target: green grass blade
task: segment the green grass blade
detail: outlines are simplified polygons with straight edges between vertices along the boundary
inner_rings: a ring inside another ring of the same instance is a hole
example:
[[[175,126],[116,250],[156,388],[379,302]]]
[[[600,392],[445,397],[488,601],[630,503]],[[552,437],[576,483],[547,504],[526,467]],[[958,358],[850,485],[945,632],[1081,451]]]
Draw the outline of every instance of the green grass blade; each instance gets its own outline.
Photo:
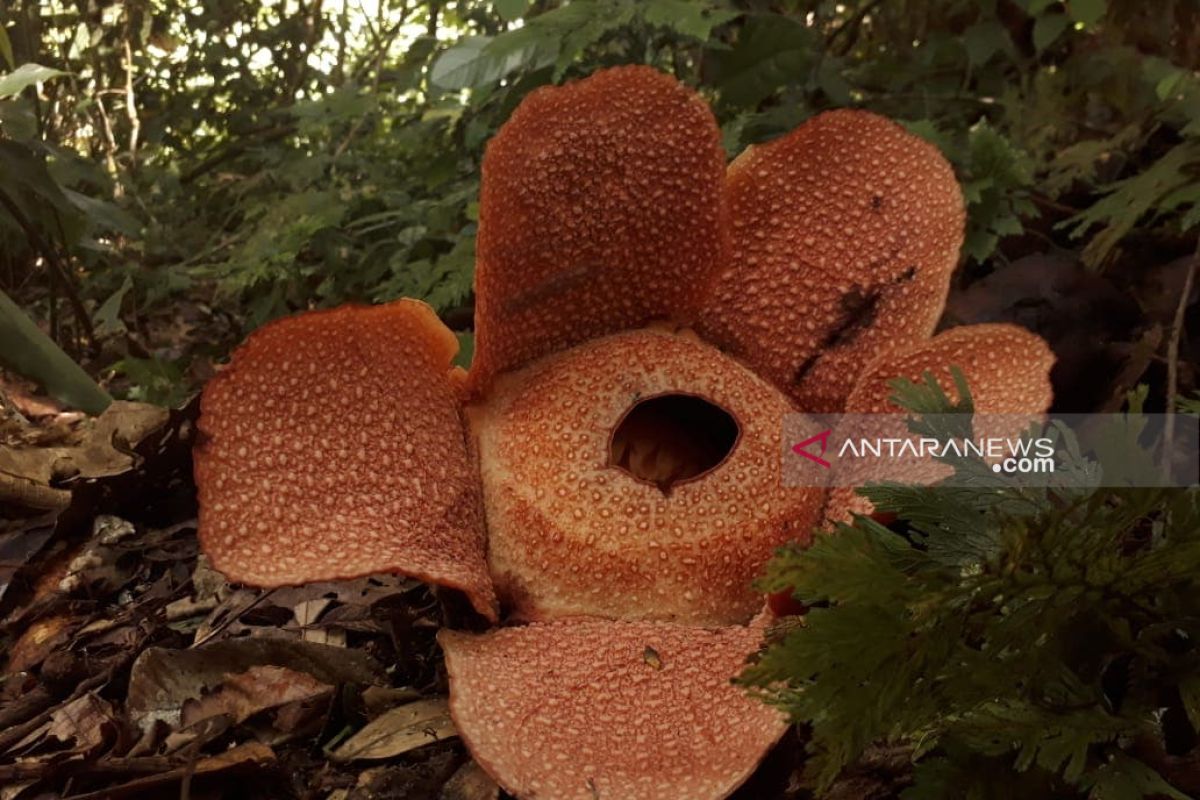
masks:
[[[65,404],[94,415],[102,412],[112,401],[111,397],[102,389],[2,291],[0,291],[0,364],[40,384],[53,396]]]

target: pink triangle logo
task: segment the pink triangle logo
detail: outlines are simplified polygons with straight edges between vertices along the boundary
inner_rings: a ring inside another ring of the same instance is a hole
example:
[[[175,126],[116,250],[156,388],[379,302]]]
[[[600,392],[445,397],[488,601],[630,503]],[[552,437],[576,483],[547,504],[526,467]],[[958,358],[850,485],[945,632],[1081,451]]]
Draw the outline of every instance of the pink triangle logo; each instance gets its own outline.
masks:
[[[828,440],[832,432],[830,428],[795,444],[792,448],[793,452],[827,469],[831,467],[831,463],[822,457],[826,453],[828,446]],[[820,443],[819,455],[808,451],[807,447]]]

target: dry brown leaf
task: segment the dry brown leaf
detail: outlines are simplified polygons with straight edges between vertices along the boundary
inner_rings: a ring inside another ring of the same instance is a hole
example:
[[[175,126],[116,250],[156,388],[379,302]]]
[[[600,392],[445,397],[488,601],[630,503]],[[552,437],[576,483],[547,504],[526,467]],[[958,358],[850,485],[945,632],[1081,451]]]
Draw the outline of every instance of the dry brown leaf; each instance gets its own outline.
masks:
[[[372,719],[397,706],[421,699],[421,694],[415,689],[407,687],[370,686],[362,691],[361,700],[366,715]]]
[[[457,731],[451,719],[446,698],[434,698],[419,701],[391,709],[369,723],[332,753],[333,760],[342,761],[389,758],[439,741],[458,736]]]
[[[317,629],[354,627],[353,619],[370,619],[370,607],[379,602],[400,595],[421,585],[400,575],[377,575],[348,581],[324,582],[278,588],[263,592],[243,587],[224,594],[217,606],[195,632],[195,642],[200,643],[216,638],[230,638],[249,633],[253,634],[265,627],[271,628],[273,633],[283,630],[313,641],[341,646],[344,636],[336,635],[324,639],[309,636]]]
[[[5,672],[10,673],[26,671],[41,663],[51,652],[66,641],[77,624],[75,619],[66,615],[54,615],[36,621],[29,625],[12,645],[5,664]]]
[[[305,673],[278,666],[265,665],[252,667],[245,671],[229,676],[216,691],[199,699],[187,699],[182,706],[182,726],[188,727],[201,720],[221,714],[227,715],[237,724],[262,711],[292,703],[312,700],[332,693],[334,687]]]
[[[326,684],[335,685],[343,683],[381,684],[386,682],[383,667],[363,652],[294,640],[275,638],[254,638],[221,641],[188,650],[148,649],[139,656],[132,668],[128,693],[127,708],[131,720],[144,730],[159,719],[174,729],[180,726],[183,706],[187,700],[202,698],[205,693],[221,685],[231,673],[245,672],[253,667],[272,665],[307,674]]]
[[[112,706],[93,692],[88,692],[57,707],[45,723],[13,745],[8,752],[25,754],[35,751],[52,751],[59,755],[66,749],[72,757],[92,754],[105,744],[114,729],[115,723]]]
[[[166,409],[141,403],[116,401],[101,416],[84,424],[81,441],[75,444],[53,447],[0,447],[0,472],[12,478],[43,485],[52,485],[57,481],[73,477],[98,478],[120,474],[132,468],[137,461],[131,450],[166,423],[171,413]]]
[[[496,800],[499,796],[499,787],[477,762],[471,760],[461,766],[443,787],[439,795],[439,800]]]
[[[25,790],[39,782],[35,779],[16,782],[0,787],[0,800],[16,800],[23,794]]]
[[[121,543],[137,534],[133,524],[116,516],[102,514],[94,517],[91,536],[81,552],[72,559],[67,568],[66,574],[58,586],[59,591],[71,593],[86,589],[95,592],[113,591],[124,584],[134,569],[134,565],[128,565],[124,568],[118,563],[123,552]]]
[[[54,511],[20,519],[11,519],[0,523],[0,600],[4,597],[15,575],[36,555],[44,548],[53,533],[58,514]],[[0,517],[6,516],[3,512]]]

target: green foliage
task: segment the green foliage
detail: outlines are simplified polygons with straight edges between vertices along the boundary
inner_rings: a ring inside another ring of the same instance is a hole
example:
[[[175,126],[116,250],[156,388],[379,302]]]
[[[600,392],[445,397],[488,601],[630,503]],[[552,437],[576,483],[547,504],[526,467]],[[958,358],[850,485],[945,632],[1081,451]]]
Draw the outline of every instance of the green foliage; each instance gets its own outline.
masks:
[[[896,514],[901,523],[892,529],[863,516],[816,540],[810,549],[784,548],[770,563],[762,585],[767,591],[789,591],[811,608],[804,622],[768,648],[743,678],[813,731],[811,776],[819,787],[825,787],[871,743],[882,740],[910,745],[916,779],[905,798],[1094,796],[1116,798],[1185,797],[1146,761],[1163,747],[1166,715],[1198,722],[1200,678],[1200,491],[1193,489],[958,489],[942,486],[879,485],[862,490],[880,512]],[[922,385],[898,384],[897,401],[920,413],[952,414],[913,429],[938,439],[970,433],[970,398],[953,406],[932,379]],[[1114,425],[1107,438],[1124,452],[1136,452],[1141,398],[1133,398],[1128,424]],[[987,468],[980,460],[949,459],[957,472]]]
[[[1033,181],[1031,159],[1006,137],[989,124],[985,117],[957,136],[942,133],[926,120],[909,124],[909,129],[934,143],[959,165],[961,186],[968,211],[968,221],[963,248],[964,255],[981,263],[990,257],[1003,237],[1020,235],[1025,231],[1021,218],[1036,215],[1036,208],[1030,198]]]
[[[1113,248],[1146,216],[1183,212],[1179,223],[1185,231],[1200,222],[1200,139],[1189,139],[1175,146],[1142,172],[1102,187],[1103,197],[1090,207],[1065,222],[1074,226],[1071,232],[1072,238],[1078,238],[1095,225],[1103,226],[1084,248],[1083,257],[1089,263],[1097,266],[1103,263]]]
[[[493,37],[483,36],[470,37],[446,51],[434,62],[430,71],[431,86],[446,90],[490,88],[517,71],[536,72],[552,68],[551,78],[558,81],[582,55],[620,32],[643,39],[654,31],[663,31],[685,40],[706,41],[714,28],[740,15],[705,2],[690,0],[649,0],[637,4],[623,0],[576,0],[527,19],[524,26]]]
[[[49,393],[69,406],[94,414],[100,414],[111,402],[111,398],[93,382],[89,376],[18,308],[5,293],[0,292],[0,365],[38,381]]]
[[[484,145],[529,91],[617,64],[644,63],[674,74],[714,105],[729,155],[782,134],[824,109],[851,105],[890,115],[943,148],[962,180],[968,215],[965,257],[977,273],[1001,267],[1029,244],[1078,250],[1096,269],[1110,268],[1150,237],[1171,252],[1183,250],[1200,223],[1200,53],[1178,32],[1200,24],[1200,11],[1188,0],[1172,3],[1173,13],[1146,14],[1136,0],[1023,0],[1013,4],[982,0],[813,1],[768,4],[743,0],[528,0],[378,3],[373,13],[351,2],[156,0],[131,5],[20,1],[0,7],[0,188],[18,211],[0,208],[0,284],[72,352],[85,352],[106,376],[126,358],[177,363],[181,356],[160,322],[183,307],[210,318],[210,331],[185,344],[198,363],[222,357],[249,329],[281,314],[345,302],[377,302],[405,294],[425,299],[463,325],[469,318],[479,169]]]
[[[26,63],[0,78],[0,99],[8,98],[21,93],[24,89],[37,83],[67,74],[61,71],[33,63]]]

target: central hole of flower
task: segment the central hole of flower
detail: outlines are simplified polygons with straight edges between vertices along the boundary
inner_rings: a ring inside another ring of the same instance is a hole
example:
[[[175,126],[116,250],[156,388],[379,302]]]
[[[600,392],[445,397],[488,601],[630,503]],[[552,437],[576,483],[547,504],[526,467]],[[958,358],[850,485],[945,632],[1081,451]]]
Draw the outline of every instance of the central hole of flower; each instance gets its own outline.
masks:
[[[740,435],[739,425],[730,413],[704,398],[689,394],[673,393],[655,396],[639,401],[625,413],[613,431],[610,442],[610,464],[644,481],[655,484],[665,494],[669,494],[674,485],[701,477],[722,463],[732,451]]]

